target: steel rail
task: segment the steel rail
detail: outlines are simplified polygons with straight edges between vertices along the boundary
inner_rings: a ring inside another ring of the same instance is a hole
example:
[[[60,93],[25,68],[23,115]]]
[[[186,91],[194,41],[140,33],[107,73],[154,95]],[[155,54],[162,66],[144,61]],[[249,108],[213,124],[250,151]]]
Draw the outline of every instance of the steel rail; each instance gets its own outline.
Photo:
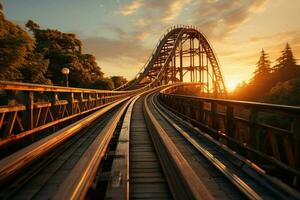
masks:
[[[197,141],[191,137],[190,137],[188,133],[175,124],[175,122],[165,114],[161,111],[162,107],[160,104],[160,106],[156,105],[159,103],[154,102],[153,97],[151,100],[155,108],[166,121],[173,127],[192,145],[214,165],[218,170],[228,178],[228,180],[232,182],[240,191],[246,195],[249,199],[258,200],[262,199],[257,193],[242,180],[238,177],[233,174],[232,173],[221,161],[216,158],[208,151],[203,147],[199,145]],[[166,112],[166,110],[163,111]]]
[[[205,185],[199,178],[183,156],[179,151],[176,146],[169,137],[150,109],[147,100],[151,94],[149,94],[145,97],[144,104],[144,112],[147,124],[149,128],[152,139],[160,160],[165,174],[173,195],[175,198],[182,199],[180,198],[189,199],[214,199],[208,191]]]
[[[132,98],[127,101],[109,121],[101,132],[85,152],[65,180],[60,186],[53,199],[84,199],[86,195],[88,190],[92,184],[99,165],[107,150],[109,143],[120,120],[126,109],[130,103],[134,99]]]
[[[119,105],[130,98],[128,98],[115,102],[84,118],[75,123],[72,124],[54,133],[49,136],[42,139],[20,150],[1,160],[0,161],[0,186],[4,184],[11,179],[29,165],[36,160],[50,151],[57,146],[61,144],[69,138],[76,134],[79,131],[86,127],[90,124],[96,119],[103,115],[105,113]]]
[[[129,200],[130,198],[129,170],[129,142],[130,134],[131,120],[133,109],[135,103],[142,95],[137,95],[131,102],[125,114],[122,125],[118,142],[119,142],[115,151],[115,154],[118,155],[114,160],[111,170],[111,175],[106,192],[106,198],[111,199],[124,199]]]
[[[93,182],[98,169],[99,165],[107,150],[107,148],[111,139],[122,116],[125,112],[125,117],[129,118],[135,101],[142,95],[157,89],[158,88],[154,88],[147,91],[141,93],[127,100],[127,101],[110,120],[104,128],[77,163],[70,173],[65,181],[61,185],[54,197],[54,199],[81,199],[85,198],[88,190],[91,186]],[[126,130],[129,126],[130,120],[124,122],[122,126],[123,134],[127,134]],[[129,186],[126,182],[125,187],[126,194],[123,193],[122,196],[129,197]],[[128,180],[128,169],[126,169],[125,177],[124,181]],[[123,127],[127,127],[124,131]],[[127,167],[129,161],[127,159]],[[129,107],[129,110],[125,110]]]
[[[224,164],[204,147],[202,146],[184,130],[180,126],[175,123],[173,119],[176,119],[186,126],[190,130],[192,130],[207,140],[212,143],[231,157],[238,161],[238,167],[242,169],[244,172],[264,186],[280,199],[290,198],[295,199],[300,199],[300,193],[295,190],[282,182],[271,176],[265,173],[265,171],[258,166],[242,156],[235,153],[235,152],[219,142],[215,140],[209,135],[204,133],[187,122],[181,119],[159,103],[157,99],[152,98],[151,101],[155,108],[168,123],[173,127],[192,145],[203,155],[231,182],[244,194],[250,199],[263,199],[255,190],[239,177],[231,172]]]

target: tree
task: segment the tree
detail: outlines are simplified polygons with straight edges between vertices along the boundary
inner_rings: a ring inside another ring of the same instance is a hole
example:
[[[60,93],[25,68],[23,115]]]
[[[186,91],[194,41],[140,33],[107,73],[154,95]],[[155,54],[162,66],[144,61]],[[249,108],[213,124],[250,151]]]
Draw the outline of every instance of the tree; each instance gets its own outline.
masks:
[[[95,82],[90,85],[90,88],[98,89],[103,90],[112,90],[114,87],[114,85],[111,79],[107,78],[103,78],[103,79],[96,80]]]
[[[42,29],[38,24],[31,20],[26,23],[26,27],[33,33],[34,38],[21,28],[13,23],[5,19],[2,9],[2,5],[0,2],[0,80],[17,81],[45,84],[49,84],[62,85],[64,80],[60,70],[65,67],[70,68],[70,76],[69,74],[70,85],[74,87],[92,87],[100,89],[113,89],[113,83],[111,79],[105,78],[103,73],[98,65],[94,56],[89,54],[82,54],[82,44],[75,34],[69,33],[64,33],[57,30],[47,29]]]
[[[46,78],[46,75],[49,63],[49,60],[44,59],[43,55],[39,53],[31,53],[26,56],[26,61],[20,70],[21,71],[23,75],[23,80],[21,81],[25,82],[41,84],[52,84],[52,82],[50,79]]]
[[[294,58],[292,50],[289,44],[287,43],[285,48],[282,52],[281,56],[277,59],[277,64],[273,67],[274,75],[275,79],[276,77],[276,81],[285,81],[295,77],[299,75],[299,68],[296,63],[296,61]]]
[[[112,76],[111,79],[112,80],[114,84],[114,88],[117,88],[122,85],[128,82],[127,81],[123,76]]]
[[[254,73],[254,79],[258,80],[260,79],[264,79],[268,77],[270,75],[271,71],[270,62],[268,56],[268,55],[262,48],[261,54],[259,60],[256,65],[256,71]]]
[[[270,103],[281,104],[296,106],[299,106],[300,104],[300,78],[298,77],[299,78],[292,79],[288,81],[282,82],[277,83],[265,96],[263,100],[266,102]]]
[[[24,25],[32,31],[35,32],[35,30],[41,29],[40,28],[40,26],[36,23],[31,20],[27,20],[29,21]]]
[[[31,20],[29,20],[26,25],[29,30],[33,32],[36,40],[36,49],[37,53],[43,54],[45,58],[49,60],[49,67],[46,74],[48,78],[50,78],[55,85],[61,85],[63,80],[62,78],[61,69],[65,67],[69,68],[70,70],[69,78],[70,86],[77,87],[88,87],[94,83],[97,79],[103,79],[103,73],[98,65],[94,56],[89,54],[82,54],[82,45],[81,41],[77,38],[75,34],[69,33],[64,33],[57,30],[47,29],[41,29],[40,26]]]
[[[34,47],[34,41],[29,34],[13,23],[5,19],[2,9],[0,9],[0,80],[21,81],[23,77],[20,69],[25,62],[25,58],[27,54],[33,51]]]

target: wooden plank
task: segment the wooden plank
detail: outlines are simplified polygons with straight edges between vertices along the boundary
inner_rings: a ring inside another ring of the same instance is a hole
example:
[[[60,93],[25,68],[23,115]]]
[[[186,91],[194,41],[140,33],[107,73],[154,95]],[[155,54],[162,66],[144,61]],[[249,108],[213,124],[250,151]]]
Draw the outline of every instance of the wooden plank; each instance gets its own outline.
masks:
[[[130,198],[153,198],[157,199],[162,198],[171,198],[171,192],[169,188],[168,183],[164,174],[159,160],[154,147],[143,116],[142,107],[142,99],[136,103],[134,110],[133,119],[133,125],[139,121],[137,126],[132,125],[131,129],[130,138]]]
[[[150,110],[148,104],[147,99],[149,95],[147,95],[144,102],[145,115],[149,126],[152,139],[154,141],[155,147],[158,152],[166,152],[164,153],[160,153],[160,159],[163,164],[165,174],[170,174],[169,176],[167,175],[168,181],[171,187],[172,193],[178,198],[203,199],[209,200],[210,199],[214,199],[213,197],[207,189],[205,185],[196,174],[187,161],[179,151],[168,135]],[[171,172],[170,165],[167,166],[165,158],[167,157],[169,158],[174,170]],[[178,181],[183,184],[179,188],[178,186],[179,183],[174,183]],[[176,181],[174,174],[179,174]]]
[[[118,157],[114,159],[111,170],[111,174],[105,196],[105,199],[129,199],[129,143],[131,118],[133,107],[136,101],[139,97],[140,96],[136,96],[133,100],[129,106],[125,115],[124,118],[116,149],[116,154],[124,155],[122,157]]]
[[[53,199],[83,199],[86,195],[93,182],[98,169],[100,163],[106,152],[108,146],[119,121],[125,110],[130,102],[131,101],[127,101],[114,115],[108,122],[104,128],[99,134],[93,142],[84,153],[80,159],[64,181],[58,190]]]

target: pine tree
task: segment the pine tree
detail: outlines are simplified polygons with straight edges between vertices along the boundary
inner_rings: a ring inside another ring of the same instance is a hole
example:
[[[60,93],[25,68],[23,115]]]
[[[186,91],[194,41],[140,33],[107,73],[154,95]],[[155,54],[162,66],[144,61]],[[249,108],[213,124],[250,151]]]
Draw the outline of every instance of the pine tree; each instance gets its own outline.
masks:
[[[285,68],[293,68],[297,67],[296,62],[296,60],[294,58],[293,53],[289,44],[287,43],[285,48],[282,52],[281,50],[281,55],[277,60],[277,65],[274,66],[274,69],[275,71],[284,69]]]
[[[254,73],[254,79],[258,79],[265,78],[271,73],[270,60],[269,62],[268,54],[262,49],[260,58],[259,59],[259,60],[256,65],[256,71]]]
[[[299,76],[299,69],[296,63],[296,61],[293,55],[292,49],[291,48],[289,44],[287,42],[285,49],[281,52],[281,56],[277,59],[277,63],[274,67],[273,70],[279,79],[278,81],[285,81],[292,78],[297,76],[298,74]]]

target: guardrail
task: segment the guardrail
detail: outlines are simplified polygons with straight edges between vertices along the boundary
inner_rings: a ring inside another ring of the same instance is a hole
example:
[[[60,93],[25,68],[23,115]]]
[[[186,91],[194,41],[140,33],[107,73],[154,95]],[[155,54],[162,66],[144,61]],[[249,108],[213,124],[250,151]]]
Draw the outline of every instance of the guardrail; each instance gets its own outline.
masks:
[[[176,94],[177,89],[183,91],[185,87],[189,87],[189,85],[175,85],[162,90],[159,95],[159,99],[164,105],[177,114],[184,118],[210,135],[215,139],[221,142],[260,166],[267,171],[271,171],[274,173],[274,164],[282,169],[287,169],[288,173],[293,173],[292,180],[287,180],[294,185],[299,185],[300,172],[300,107],[289,106],[250,102],[227,100],[222,99],[206,98]],[[280,170],[278,176],[282,176],[286,179],[291,178],[284,172]]]
[[[36,133],[67,121],[100,108],[110,103],[128,96],[136,92],[137,91],[109,91],[66,87],[43,85],[31,84],[14,82],[0,81],[0,147],[13,141],[24,137],[31,134]]]

